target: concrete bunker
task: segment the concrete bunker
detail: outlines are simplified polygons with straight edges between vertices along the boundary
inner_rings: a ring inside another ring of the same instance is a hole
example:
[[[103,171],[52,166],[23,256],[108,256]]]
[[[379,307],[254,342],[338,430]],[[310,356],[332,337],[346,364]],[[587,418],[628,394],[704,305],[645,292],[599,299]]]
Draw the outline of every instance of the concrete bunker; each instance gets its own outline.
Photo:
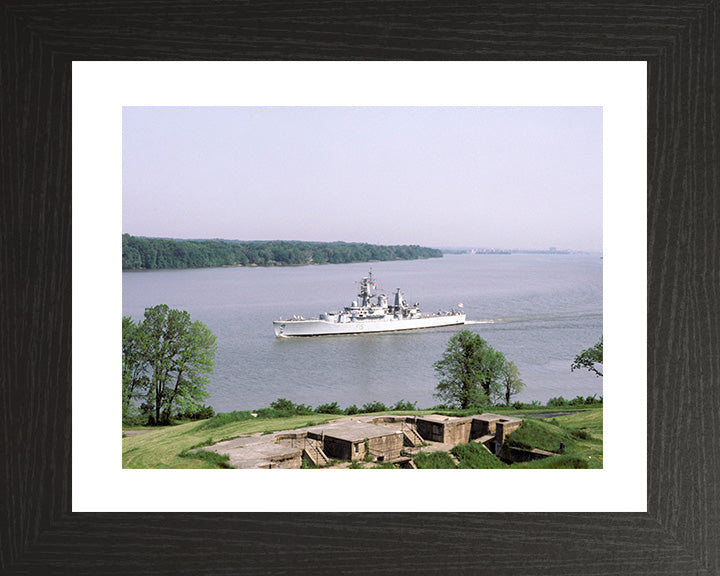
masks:
[[[399,431],[386,428],[365,422],[351,421],[341,421],[324,426],[308,429],[307,436],[322,443],[323,449],[329,457],[341,460],[359,460],[369,458],[373,460],[382,461],[392,460],[400,457],[400,453],[403,447],[403,434]]]
[[[453,417],[434,414],[416,418],[416,424],[418,433],[426,440],[446,444],[455,444],[468,442],[470,438],[472,425],[472,421],[471,417]]]
[[[352,461],[364,460],[395,463],[399,465],[408,464],[412,467],[412,457],[406,453],[402,456],[403,445],[420,449],[431,442],[447,445],[455,445],[473,441],[482,443],[494,454],[504,460],[517,460],[521,458],[541,458],[551,454],[539,452],[527,456],[516,454],[517,450],[503,449],[505,438],[522,424],[522,419],[489,413],[463,417],[444,416],[439,414],[420,416],[387,415],[374,418],[370,421],[352,420],[342,420],[308,428],[278,432],[271,436],[258,434],[221,442],[209,447],[200,448],[230,455],[230,465],[239,468],[301,468],[302,461],[314,467],[331,465],[331,460]]]
[[[478,440],[487,445],[491,444],[494,453],[498,454],[506,436],[519,427],[522,422],[520,418],[499,415],[491,413],[484,413],[479,415],[463,417],[454,417],[435,414],[419,417],[415,419],[417,431],[423,439],[444,444],[458,444]]]

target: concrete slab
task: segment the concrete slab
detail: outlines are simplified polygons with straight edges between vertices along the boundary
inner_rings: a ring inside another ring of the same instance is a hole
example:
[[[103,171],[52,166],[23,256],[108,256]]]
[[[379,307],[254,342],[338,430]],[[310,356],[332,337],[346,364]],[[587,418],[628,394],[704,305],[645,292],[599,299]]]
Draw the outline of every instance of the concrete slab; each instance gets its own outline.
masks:
[[[250,468],[269,467],[274,463],[279,467],[299,467],[302,450],[274,443],[272,435],[243,437],[220,442],[202,449],[228,455],[232,466],[245,469]]]
[[[491,413],[484,413],[482,414],[473,416],[473,419],[477,420],[486,421],[490,421],[497,420],[504,417],[497,414]]]
[[[439,415],[437,414],[431,414],[429,415],[419,416],[416,418],[432,422],[442,423],[445,422],[450,422],[455,421],[461,419],[460,417]]]
[[[319,436],[323,434],[335,438],[351,442],[357,442],[365,439],[376,438],[386,436],[397,433],[397,431],[365,422],[352,420],[354,421],[343,421],[330,423],[320,426],[313,427],[307,429],[308,434]]]

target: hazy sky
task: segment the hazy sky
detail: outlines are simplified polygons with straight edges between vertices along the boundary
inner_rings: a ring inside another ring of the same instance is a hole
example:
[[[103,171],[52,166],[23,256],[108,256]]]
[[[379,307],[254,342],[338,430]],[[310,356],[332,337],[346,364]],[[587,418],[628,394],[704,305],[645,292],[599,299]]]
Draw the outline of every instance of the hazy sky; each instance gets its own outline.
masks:
[[[156,237],[369,242],[387,244],[545,249],[553,247],[598,251],[602,249],[602,107],[528,108],[468,107],[246,107],[150,108],[125,107],[123,113],[123,233]]]

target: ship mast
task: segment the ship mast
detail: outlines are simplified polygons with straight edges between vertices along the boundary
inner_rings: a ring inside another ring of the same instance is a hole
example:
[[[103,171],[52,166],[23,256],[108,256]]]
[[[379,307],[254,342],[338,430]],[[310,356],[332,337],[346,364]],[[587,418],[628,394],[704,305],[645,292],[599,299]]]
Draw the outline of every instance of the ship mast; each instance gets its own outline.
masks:
[[[362,280],[360,284],[361,288],[360,292],[358,295],[362,300],[362,306],[365,307],[370,305],[370,298],[374,295],[370,292],[375,287],[372,276],[372,269],[370,269],[369,275]]]

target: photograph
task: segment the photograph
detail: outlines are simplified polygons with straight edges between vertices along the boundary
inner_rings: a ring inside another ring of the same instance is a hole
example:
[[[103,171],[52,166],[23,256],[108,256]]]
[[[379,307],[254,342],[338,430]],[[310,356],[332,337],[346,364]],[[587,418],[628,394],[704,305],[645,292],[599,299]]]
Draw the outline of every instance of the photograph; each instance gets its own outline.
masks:
[[[3,350],[0,390],[0,574],[8,574],[503,574],[541,576],[720,575],[718,280],[719,74],[720,1],[413,3],[363,2],[244,3],[228,2],[42,3],[8,0],[0,8],[0,173],[3,264],[0,274]]]
[[[122,468],[603,469],[603,108],[599,106],[195,106],[124,106],[122,110]]]

